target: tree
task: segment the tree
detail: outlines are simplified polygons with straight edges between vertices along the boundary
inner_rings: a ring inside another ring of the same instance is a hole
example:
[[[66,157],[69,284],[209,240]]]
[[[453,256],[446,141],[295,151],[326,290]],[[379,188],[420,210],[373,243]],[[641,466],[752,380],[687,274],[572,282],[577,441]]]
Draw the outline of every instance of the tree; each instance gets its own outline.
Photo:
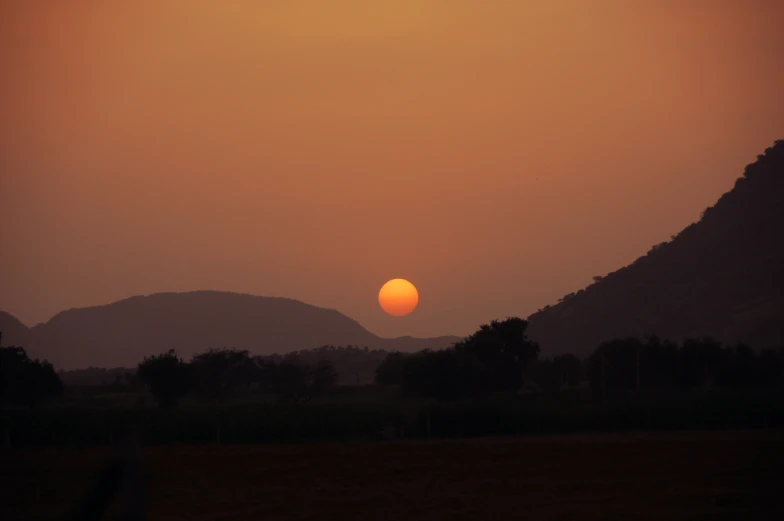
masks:
[[[314,365],[310,365],[303,362],[295,355],[287,355],[280,361],[258,360],[259,378],[262,388],[278,396],[281,400],[290,401],[306,401],[317,395],[322,394],[336,384],[338,375],[331,362],[327,360],[321,360]]]
[[[307,366],[295,357],[287,357],[277,364],[273,363],[269,366],[267,372],[268,378],[265,382],[267,388],[282,400],[287,401],[303,401],[307,399],[308,384],[307,379]]]
[[[661,389],[670,388],[675,385],[675,372],[678,356],[678,345],[670,340],[662,340],[656,335],[646,338],[639,358],[637,370],[639,374],[639,388],[644,389]]]
[[[312,395],[316,395],[321,394],[333,387],[336,383],[338,379],[338,374],[331,362],[327,360],[320,360],[315,366],[310,368],[310,388],[309,390]]]
[[[344,346],[325,345],[317,348],[295,351],[289,354],[295,356],[306,365],[314,366],[323,360],[330,361],[338,375],[338,383],[344,385],[358,385],[362,383],[370,383],[374,378],[376,369],[387,356],[388,352],[378,349],[348,345]],[[284,356],[279,354],[256,356],[254,359],[279,362],[283,360]]]
[[[644,339],[632,337],[612,340],[599,345],[586,361],[587,376],[592,389],[598,392],[619,392],[642,391],[673,387],[675,379],[675,370],[678,354],[678,345],[668,340],[662,341],[658,336],[650,336]]]
[[[393,352],[388,354],[386,358],[382,362],[376,369],[375,376],[375,382],[379,385],[400,385],[403,383],[404,371],[406,360],[409,355],[398,352]]]
[[[686,339],[681,347],[667,339],[663,341],[656,336],[650,336],[644,339],[633,338],[619,339],[601,344],[585,362],[587,373],[592,389],[604,393],[613,392],[661,390],[677,386],[688,389],[714,386],[726,388],[756,388],[771,389],[781,385],[784,374],[784,350],[767,349],[757,353],[750,346],[740,343],[732,347],[724,346],[718,341],[709,337]]]
[[[412,355],[390,355],[377,373],[377,381],[391,383],[402,380],[403,390],[412,394],[442,400],[454,400],[471,397],[488,392],[515,392],[520,388],[531,365],[538,358],[539,346],[526,336],[528,321],[515,317],[483,325],[472,335],[448,349],[437,351],[426,350]]]
[[[538,345],[527,337],[526,332],[529,322],[516,316],[502,321],[493,321],[489,324],[481,325],[478,331],[455,345],[456,350],[475,358],[484,368],[487,374],[487,380],[488,390],[495,391],[513,392],[519,389],[531,364],[537,360],[540,349]]]
[[[39,404],[61,393],[63,388],[61,380],[50,363],[36,359],[30,359],[23,347],[10,346],[8,347],[0,347],[0,405],[6,404],[31,407]]]
[[[137,377],[148,386],[156,401],[162,408],[175,408],[178,402],[190,389],[191,383],[189,366],[178,356],[173,349],[166,353],[145,358],[137,367]]]
[[[782,377],[784,374],[784,349],[775,350],[771,349],[765,349],[760,352],[757,364],[756,380],[759,386],[765,388],[774,388],[782,384]]]
[[[487,388],[488,376],[486,369],[476,357],[464,351],[452,348],[438,351],[425,350],[406,357],[403,364],[403,388],[407,393],[422,397],[445,401],[459,400],[477,395]]]
[[[581,361],[573,355],[560,355],[551,358],[539,359],[531,368],[530,375],[532,379],[538,386],[544,390],[555,392],[570,386],[575,386],[581,381],[583,374],[583,370]]]
[[[206,352],[195,355],[191,361],[191,366],[195,389],[199,391],[202,395],[219,401],[224,401],[231,397],[238,388],[249,385],[258,379],[258,367],[251,358],[247,350],[241,350],[225,348],[211,349]]]
[[[631,391],[637,389],[639,380],[638,376],[639,358],[644,346],[642,340],[635,338],[625,338],[623,339],[615,339],[601,344],[589,357],[587,361],[587,374],[590,385],[593,390],[601,393]]]
[[[718,373],[723,363],[724,356],[721,343],[713,338],[703,337],[704,338],[689,339],[685,340],[679,352],[676,378],[679,384],[684,387],[711,386],[718,377]]]

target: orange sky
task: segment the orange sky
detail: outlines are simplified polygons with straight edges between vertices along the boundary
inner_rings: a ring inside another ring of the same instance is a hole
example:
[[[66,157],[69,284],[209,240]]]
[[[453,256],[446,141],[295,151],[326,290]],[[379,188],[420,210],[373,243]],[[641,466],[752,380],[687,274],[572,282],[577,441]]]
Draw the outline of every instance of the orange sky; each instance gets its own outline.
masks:
[[[0,13],[0,307],[32,325],[65,308],[105,303],[136,294],[199,289],[219,289],[288,297],[340,310],[382,336],[467,334],[489,319],[530,313],[628,263],[698,218],[763,150],[784,135],[784,1],[612,1],[540,0],[248,1],[55,2],[3,1]],[[408,278],[419,287],[420,305],[408,318],[388,317],[375,299],[381,284],[394,277]]]

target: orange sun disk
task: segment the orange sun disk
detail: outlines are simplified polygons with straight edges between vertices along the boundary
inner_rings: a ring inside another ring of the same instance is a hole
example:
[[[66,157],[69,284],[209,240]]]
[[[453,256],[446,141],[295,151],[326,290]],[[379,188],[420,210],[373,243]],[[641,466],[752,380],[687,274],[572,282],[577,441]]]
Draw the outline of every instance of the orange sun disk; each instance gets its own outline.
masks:
[[[404,279],[397,278],[389,281],[383,285],[378,294],[378,301],[383,310],[390,315],[399,317],[410,314],[416,307],[418,303],[418,292],[415,286],[410,282]]]

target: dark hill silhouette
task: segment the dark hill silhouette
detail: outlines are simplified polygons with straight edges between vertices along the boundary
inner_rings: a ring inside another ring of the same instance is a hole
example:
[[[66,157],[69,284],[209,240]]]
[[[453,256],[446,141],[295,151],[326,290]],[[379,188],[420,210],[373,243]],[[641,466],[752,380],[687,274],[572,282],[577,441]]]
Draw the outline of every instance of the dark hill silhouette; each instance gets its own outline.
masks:
[[[2,332],[2,339],[0,339],[0,345],[7,346],[29,346],[31,337],[29,328],[21,322],[14,316],[6,312],[0,311],[0,332]]]
[[[556,305],[530,315],[529,335],[541,344],[545,354],[573,353],[586,355],[601,342],[618,337],[636,336],[654,333],[674,340],[707,335],[732,343],[741,341],[758,348],[784,346],[784,141],[778,141],[753,163],[748,165],[732,190],[724,194],[714,206],[706,210],[699,221],[687,227],[671,241],[656,246],[632,264],[602,278],[583,290],[565,297]]]
[[[321,308],[290,299],[265,297],[217,291],[198,291],[185,293],[164,293],[133,297],[106,305],[66,310],[29,330],[28,350],[32,356],[48,359],[58,370],[88,367],[134,367],[143,357],[173,349],[186,358],[210,348],[229,347],[248,350],[254,354],[284,353],[326,345],[359,345],[378,349],[408,351],[446,347],[460,339],[454,337],[385,339],[370,333],[357,322],[334,310]]]

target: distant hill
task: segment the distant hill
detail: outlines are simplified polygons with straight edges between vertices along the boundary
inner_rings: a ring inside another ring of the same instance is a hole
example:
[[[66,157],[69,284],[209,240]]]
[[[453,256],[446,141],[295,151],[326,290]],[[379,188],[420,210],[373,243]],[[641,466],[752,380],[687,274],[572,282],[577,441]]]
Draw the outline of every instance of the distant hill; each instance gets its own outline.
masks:
[[[145,356],[160,353],[173,348],[186,358],[210,348],[225,347],[248,349],[251,353],[261,355],[309,349],[325,345],[343,345],[366,346],[372,349],[415,351],[427,348],[444,348],[457,341],[458,337],[416,338],[406,337],[387,339],[372,334],[355,321],[335,310],[321,308],[290,299],[265,297],[217,291],[198,291],[186,293],[163,293],[128,298],[111,304],[67,310],[58,314],[48,321],[27,330],[28,336],[25,342],[24,330],[9,330],[8,345],[14,337],[27,348],[31,356],[49,359],[58,370],[91,367],[133,367]],[[2,314],[0,325],[20,323],[7,314]]]
[[[0,345],[5,346],[20,346],[24,347],[30,345],[31,333],[27,326],[25,325],[12,315],[6,312],[0,311],[0,332],[2,332],[2,337],[0,340]]]
[[[784,347],[784,141],[778,141],[753,163],[748,165],[732,190],[722,196],[716,204],[704,212],[700,221],[687,227],[671,241],[656,246],[632,264],[602,278],[593,284],[530,316],[529,335],[541,344],[544,354],[571,353],[586,354],[601,342],[617,337],[655,333],[674,340],[708,334],[726,342],[742,341],[754,347]]]

